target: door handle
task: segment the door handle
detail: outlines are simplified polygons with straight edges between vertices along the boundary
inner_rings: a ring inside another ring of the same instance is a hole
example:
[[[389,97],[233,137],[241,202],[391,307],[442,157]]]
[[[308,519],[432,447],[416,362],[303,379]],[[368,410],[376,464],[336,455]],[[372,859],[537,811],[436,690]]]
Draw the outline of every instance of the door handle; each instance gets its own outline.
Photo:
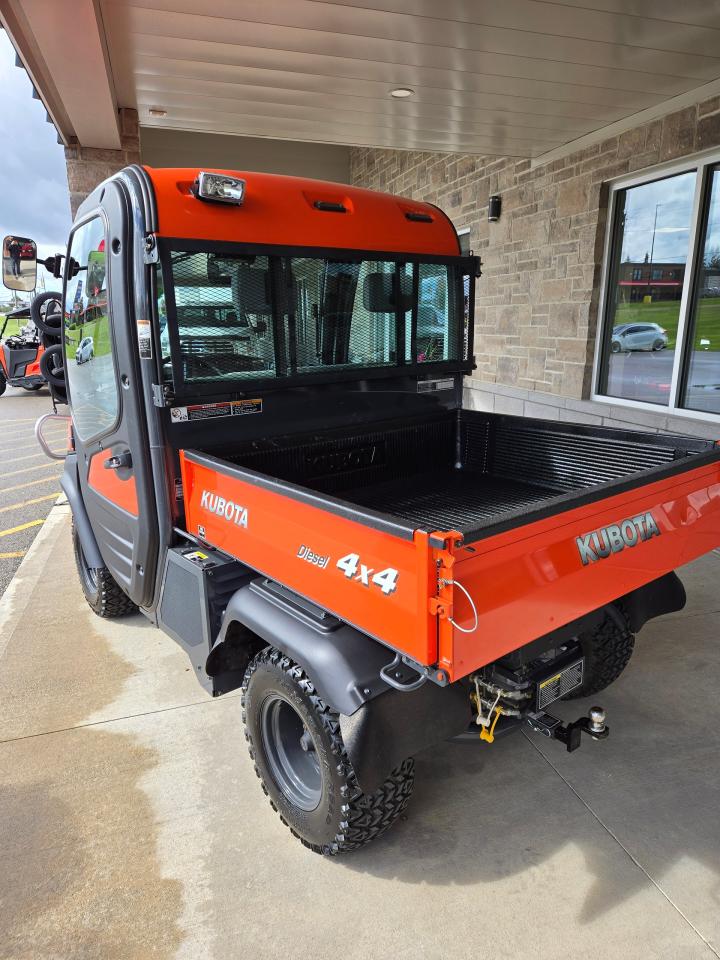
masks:
[[[117,470],[123,468],[128,468],[132,466],[132,457],[130,451],[123,451],[122,453],[112,456],[105,460],[103,465],[105,469],[110,469]]]

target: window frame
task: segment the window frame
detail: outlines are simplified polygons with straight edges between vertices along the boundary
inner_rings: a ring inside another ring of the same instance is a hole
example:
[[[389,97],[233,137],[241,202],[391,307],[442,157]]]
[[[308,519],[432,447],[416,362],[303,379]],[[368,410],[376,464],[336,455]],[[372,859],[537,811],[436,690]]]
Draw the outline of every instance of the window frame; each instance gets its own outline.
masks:
[[[666,415],[707,422],[720,422],[720,413],[693,410],[682,406],[688,365],[688,337],[692,329],[692,315],[696,283],[698,258],[701,253],[705,229],[703,220],[707,207],[713,170],[720,162],[720,151],[715,148],[608,181],[607,219],[605,231],[599,293],[592,378],[591,401],[646,411],[659,415]],[[618,196],[621,191],[694,171],[696,176],[689,226],[689,246],[678,316],[677,347],[675,352],[668,405],[610,396],[605,392],[609,367],[608,360],[611,331],[609,336],[608,293],[613,282],[613,253],[618,234]]]
[[[369,366],[341,367],[309,373],[268,377],[206,382],[186,381],[183,375],[178,331],[175,325],[169,331],[172,367],[172,394],[174,398],[244,396],[255,393],[281,390],[288,387],[347,381],[414,376],[422,379],[452,374],[468,374],[474,369],[472,317],[465,359],[415,362],[373,367]],[[170,256],[171,252],[188,252],[253,253],[260,256],[327,258],[336,260],[359,261],[368,260],[394,262],[398,264],[421,263],[457,264],[459,284],[458,296],[461,309],[464,297],[462,277],[468,275],[470,279],[469,295],[473,304],[479,260],[471,255],[438,255],[380,250],[290,246],[163,237],[158,239],[158,262],[162,277],[168,315],[176,313],[173,277]],[[458,350],[461,357],[465,350],[465,333],[463,319],[461,315],[457,326]],[[416,278],[420,270],[414,270],[413,331],[416,327],[417,299]]]
[[[107,312],[109,328],[109,338],[111,346],[112,369],[117,401],[116,418],[110,426],[103,428],[87,437],[81,436],[75,419],[70,377],[66,375],[66,390],[71,410],[74,430],[80,443],[86,447],[101,441],[106,437],[116,432],[121,422],[123,414],[123,399],[116,359],[115,333],[110,292],[111,272],[111,259],[108,255],[109,229],[108,219],[103,207],[97,207],[72,226],[67,245],[67,255],[64,262],[62,292],[62,332],[63,358],[67,369],[67,358],[65,328],[65,308],[68,281],[74,278],[68,276],[71,261],[73,257],[72,246],[76,234],[94,220],[99,219],[102,224],[106,249],[105,253],[106,285],[108,292]]]

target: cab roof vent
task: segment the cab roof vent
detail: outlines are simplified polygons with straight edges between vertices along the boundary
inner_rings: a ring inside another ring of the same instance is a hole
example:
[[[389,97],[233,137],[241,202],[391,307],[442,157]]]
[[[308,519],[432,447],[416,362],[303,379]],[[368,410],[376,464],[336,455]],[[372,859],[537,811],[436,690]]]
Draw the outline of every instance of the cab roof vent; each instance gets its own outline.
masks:
[[[313,204],[314,207],[319,210],[324,212],[347,213],[347,208],[343,203],[323,200],[315,200]]]

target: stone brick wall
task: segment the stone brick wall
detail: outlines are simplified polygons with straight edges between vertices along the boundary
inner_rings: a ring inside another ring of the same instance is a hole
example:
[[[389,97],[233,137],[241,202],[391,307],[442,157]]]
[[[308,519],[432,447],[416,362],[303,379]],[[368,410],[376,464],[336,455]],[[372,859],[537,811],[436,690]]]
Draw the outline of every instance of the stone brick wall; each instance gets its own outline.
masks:
[[[720,144],[720,98],[716,97],[548,163],[534,166],[530,160],[357,148],[351,150],[351,178],[355,184],[437,203],[449,214],[458,229],[470,228],[470,246],[483,259],[483,276],[479,282],[475,318],[475,351],[478,367],[469,382],[468,404],[517,408],[527,402],[544,404],[546,415],[567,416],[567,401],[577,401],[574,419],[633,419],[637,412],[608,407],[585,402],[590,390],[597,321],[600,275],[607,214],[607,180]],[[502,215],[497,223],[487,223],[487,199],[494,194],[502,195]],[[670,429],[667,416],[636,416],[645,428]]]
[[[73,218],[79,206],[96,185],[126,165],[140,162],[140,148],[137,110],[129,108],[121,108],[119,114],[121,141],[121,149],[114,150],[86,147],[79,144],[74,144],[65,148],[65,152],[71,211]]]

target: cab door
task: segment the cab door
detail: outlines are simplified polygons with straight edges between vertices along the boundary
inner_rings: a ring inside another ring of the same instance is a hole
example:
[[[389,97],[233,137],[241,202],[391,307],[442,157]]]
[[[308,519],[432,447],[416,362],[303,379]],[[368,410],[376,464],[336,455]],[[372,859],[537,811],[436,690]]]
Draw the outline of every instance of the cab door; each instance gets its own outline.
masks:
[[[65,373],[74,430],[80,486],[84,503],[103,561],[115,579],[135,603],[146,606],[152,602],[158,547],[156,510],[151,471],[132,308],[133,298],[129,290],[131,237],[119,184],[111,182],[104,191],[103,207],[86,216],[72,232],[66,269],[64,300],[64,351]]]

